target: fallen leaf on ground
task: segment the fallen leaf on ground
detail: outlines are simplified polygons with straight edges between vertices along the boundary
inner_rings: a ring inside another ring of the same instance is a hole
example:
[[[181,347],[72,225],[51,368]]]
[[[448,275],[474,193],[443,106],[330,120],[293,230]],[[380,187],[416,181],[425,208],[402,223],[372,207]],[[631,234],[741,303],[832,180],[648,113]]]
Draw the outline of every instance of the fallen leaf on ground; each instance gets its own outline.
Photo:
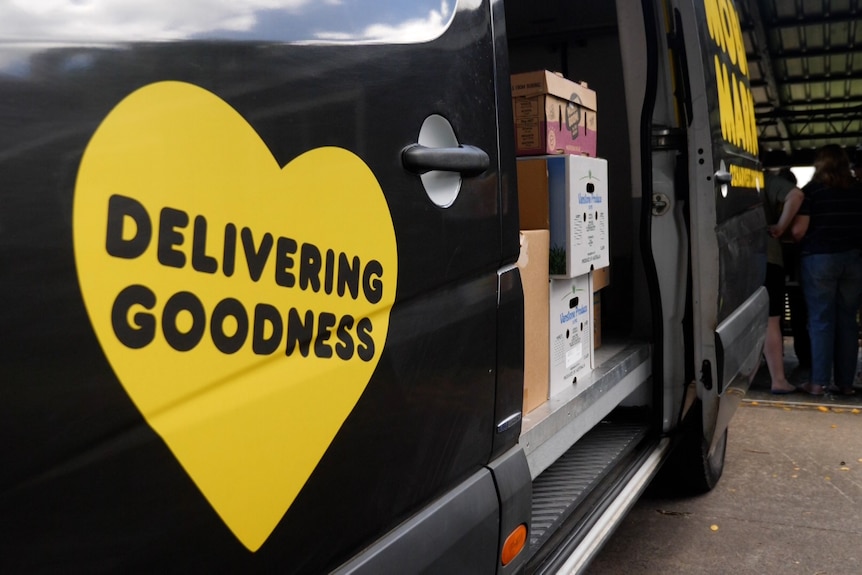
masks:
[[[689,512],[671,511],[669,510],[657,509],[657,512],[664,515],[675,516],[688,516],[692,514]]]

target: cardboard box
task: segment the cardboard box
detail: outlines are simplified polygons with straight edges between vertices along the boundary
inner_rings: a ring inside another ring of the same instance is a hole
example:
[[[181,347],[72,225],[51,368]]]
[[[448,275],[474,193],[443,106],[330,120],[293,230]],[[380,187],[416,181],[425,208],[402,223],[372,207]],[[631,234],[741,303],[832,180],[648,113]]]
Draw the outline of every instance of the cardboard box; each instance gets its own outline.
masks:
[[[532,230],[539,229],[550,230],[550,195],[547,162],[541,159],[519,159],[516,163],[517,180],[519,203],[519,223],[522,230],[528,229]]]
[[[591,287],[593,294],[593,312],[592,316],[593,334],[593,349],[594,351],[600,348],[602,343],[601,316],[601,289],[609,285],[609,267],[590,271]],[[596,368],[595,359],[595,354],[593,354],[593,363],[592,367]]]
[[[593,281],[593,290],[595,293],[609,285],[610,275],[609,267],[603,267],[605,268],[595,269],[591,272]]]
[[[601,339],[602,335],[601,326],[601,291],[593,291],[593,313],[592,317],[593,335],[593,351],[594,351],[600,348],[602,343]],[[593,361],[592,367],[596,368],[595,361]],[[595,359],[595,355],[593,355],[593,359]]]
[[[524,298],[524,390],[523,413],[528,413],[546,401],[549,396],[549,322],[548,258],[549,240],[549,232],[545,230],[527,230],[521,232],[520,239],[521,243],[519,258],[517,263],[521,276]]]
[[[516,154],[521,155],[572,154],[596,157],[597,127],[597,101],[595,92],[584,85],[576,83],[550,71],[536,71],[511,75],[511,83],[516,141]]]
[[[592,293],[588,274],[572,278],[550,280],[549,296],[550,318],[550,372],[549,393],[552,397],[574,386],[577,395],[585,389],[584,383],[578,384],[578,378],[589,373],[592,369],[593,356],[591,319],[592,315]]]
[[[517,162],[520,229],[550,229],[550,276],[556,278],[573,278],[609,266],[608,177],[607,160],[578,156],[565,155],[531,158],[519,158]]]

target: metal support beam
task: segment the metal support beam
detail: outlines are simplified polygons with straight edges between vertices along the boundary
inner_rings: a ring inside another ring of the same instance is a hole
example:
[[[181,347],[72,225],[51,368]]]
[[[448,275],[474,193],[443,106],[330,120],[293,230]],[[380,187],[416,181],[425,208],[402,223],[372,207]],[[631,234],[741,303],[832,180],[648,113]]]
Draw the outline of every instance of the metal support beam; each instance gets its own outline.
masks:
[[[862,105],[840,107],[841,102],[836,102],[836,106],[832,107],[813,108],[801,110],[795,110],[784,108],[779,108],[768,111],[763,111],[758,113],[758,119],[780,118],[785,119],[793,118],[797,120],[803,118],[812,119],[820,117],[825,117],[831,120],[839,118],[854,119],[859,119],[862,115]]]
[[[862,131],[849,131],[841,133],[804,134],[797,134],[792,136],[793,141],[796,141],[829,140],[838,138],[843,139],[862,139]],[[774,137],[765,137],[760,139],[760,143],[781,143],[786,141],[786,138],[776,136]]]
[[[794,84],[807,84],[831,82],[840,82],[850,80],[862,80],[862,71],[850,71],[846,72],[839,72],[819,74],[814,74],[782,77],[781,82],[783,85]],[[754,80],[750,83],[752,87],[760,87],[767,86],[769,82],[762,80]]]
[[[770,29],[789,28],[794,28],[835,24],[856,23],[862,18],[862,14],[856,11],[852,10],[850,12],[842,13],[831,13],[827,15],[819,14],[807,14],[804,18],[800,17],[792,17],[776,18],[768,22]],[[751,23],[741,24],[743,31],[747,31],[751,29]]]
[[[823,98],[814,98],[807,100],[801,100],[788,103],[783,106],[785,110],[799,107],[822,106],[855,106],[862,105],[862,96],[852,97],[848,96],[843,97]],[[766,114],[776,108],[770,104],[755,104],[755,110],[758,117]]]

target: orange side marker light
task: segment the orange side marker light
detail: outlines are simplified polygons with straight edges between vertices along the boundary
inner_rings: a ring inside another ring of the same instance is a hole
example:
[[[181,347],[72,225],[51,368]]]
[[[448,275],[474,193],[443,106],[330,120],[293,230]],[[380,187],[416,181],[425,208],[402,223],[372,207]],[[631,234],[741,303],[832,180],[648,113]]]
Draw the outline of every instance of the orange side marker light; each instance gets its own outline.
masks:
[[[505,541],[502,548],[501,557],[502,565],[504,566],[511,562],[521,551],[525,545],[527,537],[527,529],[525,524],[521,524],[511,532]]]

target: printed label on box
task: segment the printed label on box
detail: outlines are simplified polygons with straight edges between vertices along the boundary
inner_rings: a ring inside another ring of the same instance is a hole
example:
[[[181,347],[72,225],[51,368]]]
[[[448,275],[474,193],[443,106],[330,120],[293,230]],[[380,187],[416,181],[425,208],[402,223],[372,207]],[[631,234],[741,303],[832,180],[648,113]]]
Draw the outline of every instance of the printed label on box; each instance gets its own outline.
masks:
[[[577,337],[577,342],[573,343],[573,347],[566,354],[566,368],[568,369],[572,367],[579,361],[582,359],[583,355],[581,338]]]

